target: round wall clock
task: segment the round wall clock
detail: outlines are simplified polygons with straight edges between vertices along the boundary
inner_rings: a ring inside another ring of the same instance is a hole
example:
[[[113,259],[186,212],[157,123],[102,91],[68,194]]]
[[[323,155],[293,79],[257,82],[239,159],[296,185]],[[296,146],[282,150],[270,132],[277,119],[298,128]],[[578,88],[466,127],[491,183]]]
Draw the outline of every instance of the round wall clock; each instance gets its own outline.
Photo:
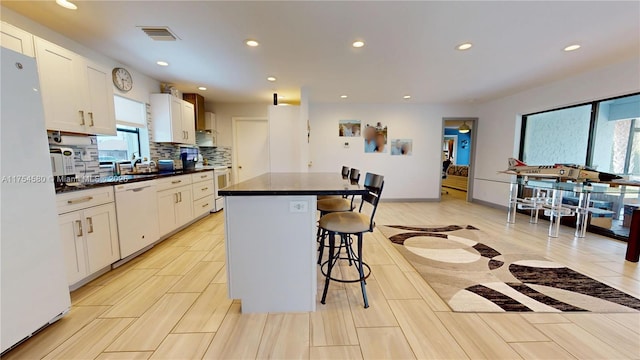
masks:
[[[120,67],[115,67],[112,72],[112,76],[113,82],[117,89],[124,92],[127,92],[131,90],[133,86],[133,82],[132,77],[128,70],[124,68]]]

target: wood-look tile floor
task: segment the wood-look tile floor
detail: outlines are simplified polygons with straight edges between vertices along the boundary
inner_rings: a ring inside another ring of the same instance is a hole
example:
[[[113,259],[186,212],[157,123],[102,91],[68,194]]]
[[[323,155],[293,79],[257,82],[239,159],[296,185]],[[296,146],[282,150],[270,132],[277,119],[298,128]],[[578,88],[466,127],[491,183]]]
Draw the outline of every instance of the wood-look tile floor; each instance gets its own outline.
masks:
[[[146,253],[72,293],[72,310],[68,315],[7,354],[2,359],[267,359],[462,359],[466,358],[507,359],[615,359],[640,358],[640,314],[565,313],[561,314],[521,313],[453,313],[424,280],[378,231],[366,235],[364,257],[373,271],[367,286],[371,308],[363,309],[359,285],[331,284],[326,306],[319,304],[315,313],[242,314],[240,301],[228,299],[226,293],[223,214],[210,215],[161,243]],[[493,238],[515,243],[624,291],[640,296],[640,267],[624,261],[625,243],[590,234],[585,239],[575,239],[571,228],[563,227],[559,239],[547,238],[547,223],[529,224],[526,216],[519,215],[516,225],[506,225],[506,212],[445,197],[441,203],[381,203],[376,221],[380,224],[428,225],[472,224]],[[349,271],[349,266],[340,266],[340,272]],[[324,282],[319,276],[319,290]]]

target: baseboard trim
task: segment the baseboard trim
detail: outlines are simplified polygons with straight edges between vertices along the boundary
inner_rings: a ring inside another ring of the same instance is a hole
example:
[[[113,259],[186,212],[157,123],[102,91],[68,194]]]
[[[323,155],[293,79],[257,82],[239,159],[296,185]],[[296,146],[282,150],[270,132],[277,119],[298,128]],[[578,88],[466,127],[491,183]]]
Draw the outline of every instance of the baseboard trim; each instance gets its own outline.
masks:
[[[384,198],[384,197],[379,201],[382,202],[411,202],[409,203],[418,202],[439,202],[441,198]]]
[[[485,206],[496,209],[507,211],[508,209],[508,207],[501,205],[482,200],[481,200],[474,198],[473,198],[471,202],[477,204]]]

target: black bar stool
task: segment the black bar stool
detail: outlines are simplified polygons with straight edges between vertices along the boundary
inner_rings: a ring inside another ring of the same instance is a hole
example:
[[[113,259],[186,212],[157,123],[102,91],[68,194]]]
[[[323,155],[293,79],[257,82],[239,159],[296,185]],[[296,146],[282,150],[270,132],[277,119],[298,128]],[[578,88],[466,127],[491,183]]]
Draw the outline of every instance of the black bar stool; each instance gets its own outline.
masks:
[[[317,209],[320,213],[321,217],[327,214],[336,212],[353,211],[354,209],[354,202],[355,196],[352,196],[350,201],[347,197],[332,197],[324,199],[318,199],[317,204]],[[317,233],[317,242],[319,243],[318,252],[319,250],[318,264],[320,264],[323,255],[324,245],[324,240],[321,239],[326,236],[326,232],[319,227]],[[353,168],[348,171],[351,184],[358,184],[360,177],[360,170]],[[339,248],[338,252],[340,252]]]
[[[384,177],[376,174],[367,173],[365,179],[364,186],[369,192],[362,196],[362,201],[359,208],[359,212],[336,212],[327,214],[320,219],[319,227],[328,233],[329,241],[329,257],[321,266],[322,273],[325,277],[325,283],[321,303],[325,304],[327,294],[330,281],[347,282],[360,282],[365,308],[369,307],[366,291],[366,279],[370,275],[371,269],[362,259],[363,233],[373,231],[375,225],[374,218],[384,184]],[[358,279],[338,279],[331,276],[332,269],[340,259],[347,259],[354,262],[359,274]],[[340,252],[335,253],[336,233],[341,237],[339,248],[345,247],[347,252],[347,258],[340,258]],[[361,213],[365,202],[373,206],[371,216]],[[356,235],[357,252],[353,251],[351,235]],[[325,235],[321,246],[324,246]],[[368,269],[365,274],[364,268]]]
[[[341,174],[343,179],[346,179],[350,177],[350,168],[346,166],[342,166]],[[317,200],[321,200],[331,198],[336,198],[336,196],[330,195],[319,195],[321,196],[317,196]]]

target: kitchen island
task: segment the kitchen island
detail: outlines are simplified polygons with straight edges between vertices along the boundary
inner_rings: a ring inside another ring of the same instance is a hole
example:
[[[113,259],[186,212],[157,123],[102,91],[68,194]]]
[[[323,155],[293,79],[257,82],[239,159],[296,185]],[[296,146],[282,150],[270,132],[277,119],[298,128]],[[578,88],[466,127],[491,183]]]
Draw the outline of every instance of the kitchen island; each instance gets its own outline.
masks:
[[[317,286],[316,229],[316,196],[321,195],[361,195],[367,192],[364,187],[350,182],[337,173],[268,173],[220,190],[219,194],[225,197],[225,213],[226,249],[229,298],[242,300],[242,312],[249,313],[315,311]]]

